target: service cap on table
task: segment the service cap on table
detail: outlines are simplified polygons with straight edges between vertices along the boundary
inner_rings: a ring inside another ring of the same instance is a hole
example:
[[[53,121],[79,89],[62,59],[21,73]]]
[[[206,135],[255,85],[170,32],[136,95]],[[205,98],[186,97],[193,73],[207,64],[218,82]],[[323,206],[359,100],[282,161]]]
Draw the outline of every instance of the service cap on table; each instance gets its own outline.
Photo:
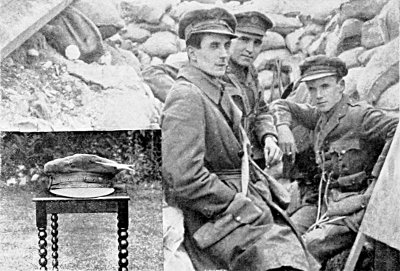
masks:
[[[113,180],[117,173],[124,169],[131,169],[129,166],[120,164],[112,160],[91,154],[74,154],[74,155],[56,159],[49,162],[44,165],[44,172],[50,177],[49,190],[50,192],[61,196],[74,197],[97,197],[110,194],[114,191],[113,186]]]

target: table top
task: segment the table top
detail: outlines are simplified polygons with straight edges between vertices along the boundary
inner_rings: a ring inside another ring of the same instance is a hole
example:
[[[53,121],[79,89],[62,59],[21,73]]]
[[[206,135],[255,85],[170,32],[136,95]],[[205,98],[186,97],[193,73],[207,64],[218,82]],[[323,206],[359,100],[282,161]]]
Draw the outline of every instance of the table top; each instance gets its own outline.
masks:
[[[105,196],[93,198],[79,198],[63,197],[55,195],[49,192],[47,189],[39,192],[39,193],[31,200],[35,202],[42,201],[95,201],[100,201],[121,200],[129,200],[130,198],[126,191],[125,185],[115,185],[114,187],[115,191],[112,194]]]

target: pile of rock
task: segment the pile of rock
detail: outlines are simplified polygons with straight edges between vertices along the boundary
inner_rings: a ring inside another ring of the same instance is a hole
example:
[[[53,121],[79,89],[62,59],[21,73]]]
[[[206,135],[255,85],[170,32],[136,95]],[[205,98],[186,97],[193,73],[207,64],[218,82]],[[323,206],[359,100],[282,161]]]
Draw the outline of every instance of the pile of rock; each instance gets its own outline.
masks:
[[[103,1],[87,0],[76,0],[72,6],[88,17],[97,27],[102,38],[103,55],[92,63],[75,63],[62,51],[69,74],[80,78],[89,85],[94,84],[98,85],[104,90],[135,88],[135,97],[138,110],[146,111],[143,116],[150,120],[143,122],[142,128],[147,126],[152,127],[159,118],[161,106],[143,79],[143,70],[152,65],[167,64],[176,68],[187,60],[184,41],[178,38],[176,34],[179,18],[187,11],[205,7],[219,6],[234,12],[240,10],[258,10],[269,16],[274,23],[274,27],[267,32],[262,44],[262,51],[254,63],[259,72],[259,80],[265,91],[265,100],[272,100],[280,96],[287,85],[299,77],[298,65],[307,56],[319,54],[337,56],[345,61],[349,68],[349,73],[346,79],[346,91],[354,100],[365,100],[393,115],[399,113],[399,5],[397,0],[327,0],[316,3],[312,0],[277,0],[265,1],[261,0],[243,1],[201,0],[194,1],[176,0],[107,0]],[[128,102],[119,109],[127,111],[117,115],[110,114],[117,109],[110,104],[106,113],[121,121],[121,125],[115,125],[110,128],[127,127],[131,124],[128,119],[130,114]],[[308,101],[308,93],[301,84],[291,98],[301,102]],[[102,122],[95,127],[105,129],[114,121],[103,114],[95,117]],[[99,76],[92,77],[96,74],[119,75],[116,82],[110,82],[111,78]],[[128,82],[124,83],[123,76],[127,76]],[[119,103],[122,99],[116,99],[115,104]],[[149,110],[140,105],[154,108]]]
[[[176,37],[177,22],[182,14],[195,8],[218,5],[233,11],[238,10],[253,9],[261,11],[268,15],[274,22],[274,26],[267,34],[264,40],[262,52],[256,60],[255,65],[260,73],[260,80],[263,87],[269,91],[274,83],[274,69],[277,59],[281,61],[282,72],[286,71],[292,81],[298,78],[298,64],[306,57],[311,55],[322,54],[337,56],[345,61],[350,69],[349,74],[346,79],[347,85],[346,92],[356,99],[366,100],[372,104],[385,110],[391,114],[397,114],[399,110],[399,99],[393,99],[394,94],[398,96],[399,67],[398,47],[399,23],[399,6],[397,0],[379,0],[325,1],[318,3],[309,0],[291,1],[267,1],[255,0],[242,3],[235,1],[224,3],[217,1],[187,1],[179,2],[178,0],[156,1],[129,0],[120,2],[120,9],[127,25],[121,36],[121,48],[130,50],[134,47],[142,66],[162,63],[173,57],[181,60],[185,58],[184,50],[186,45]],[[285,70],[287,66],[291,68]]]

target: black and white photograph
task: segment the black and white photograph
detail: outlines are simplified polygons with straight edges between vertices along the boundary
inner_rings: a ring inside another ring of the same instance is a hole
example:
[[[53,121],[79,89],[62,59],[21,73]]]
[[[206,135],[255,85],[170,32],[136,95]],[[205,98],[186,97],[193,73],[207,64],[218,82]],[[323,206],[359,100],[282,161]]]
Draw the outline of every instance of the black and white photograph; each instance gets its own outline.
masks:
[[[1,113],[0,124],[0,270],[65,270],[256,271],[400,271],[400,169],[400,132],[398,126],[400,106],[399,73],[400,4],[397,0],[71,0],[0,0]]]

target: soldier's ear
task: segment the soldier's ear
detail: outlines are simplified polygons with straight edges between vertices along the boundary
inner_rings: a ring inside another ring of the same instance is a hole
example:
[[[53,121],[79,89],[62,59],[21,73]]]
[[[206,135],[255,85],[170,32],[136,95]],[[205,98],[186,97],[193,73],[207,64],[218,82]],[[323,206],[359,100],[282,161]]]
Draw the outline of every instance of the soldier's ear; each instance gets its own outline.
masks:
[[[343,91],[344,93],[345,87],[345,80],[342,78],[340,78],[338,83],[340,87],[342,93]]]
[[[187,48],[187,52],[189,60],[192,62],[196,62],[197,60],[196,51],[194,47],[192,46],[188,46]]]

